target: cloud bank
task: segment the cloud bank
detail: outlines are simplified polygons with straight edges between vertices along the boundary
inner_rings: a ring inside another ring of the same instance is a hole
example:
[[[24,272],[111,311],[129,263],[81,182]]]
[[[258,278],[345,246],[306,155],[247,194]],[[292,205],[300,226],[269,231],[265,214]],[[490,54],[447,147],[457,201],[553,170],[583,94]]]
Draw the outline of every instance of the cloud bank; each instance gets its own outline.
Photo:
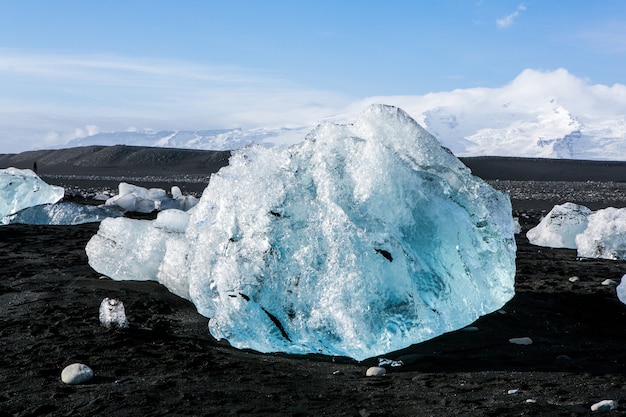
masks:
[[[174,61],[123,58],[115,56],[97,55],[73,56],[38,54],[17,54],[0,50],[0,89],[3,93],[0,103],[0,148],[2,152],[18,152],[26,149],[61,145],[74,138],[99,131],[135,129],[197,129],[217,127],[243,127],[305,125],[312,124],[340,111],[351,99],[340,94],[308,88],[263,72],[234,67],[213,67]]]

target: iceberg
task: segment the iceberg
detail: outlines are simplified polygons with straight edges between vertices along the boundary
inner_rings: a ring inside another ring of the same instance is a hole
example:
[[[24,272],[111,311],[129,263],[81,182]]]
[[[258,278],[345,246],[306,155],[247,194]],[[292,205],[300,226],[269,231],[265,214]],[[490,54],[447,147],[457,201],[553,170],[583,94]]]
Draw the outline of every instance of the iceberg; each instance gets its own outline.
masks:
[[[114,279],[152,279],[161,282],[173,292],[192,301],[200,313],[210,318],[209,329],[214,338],[227,339],[233,346],[265,352],[316,353],[351,357],[360,360],[390,352],[466,326],[481,316],[499,309],[514,296],[515,256],[514,224],[509,198],[477,177],[434,138],[399,108],[376,105],[363,112],[352,125],[321,124],[301,143],[282,150],[251,146],[233,152],[229,165],[213,175],[197,206],[188,212],[166,210],[154,221],[106,218],[86,248],[91,267]]]
[[[0,218],[0,225],[15,224],[50,225],[75,225],[87,223],[99,222],[106,218],[113,217],[120,217],[124,215],[120,210],[114,207],[94,206],[79,204],[68,202],[61,202],[54,204],[46,204],[29,207],[22,210],[16,213]]]
[[[626,259],[626,208],[616,208],[610,207],[593,212],[588,218],[588,223],[587,227],[583,232],[576,236],[577,254],[579,257],[590,258],[600,258],[616,260],[621,260]]]
[[[7,168],[5,169],[0,169],[0,218],[17,212],[28,207],[57,202],[63,198],[64,194],[64,188],[47,184],[42,180],[32,171],[28,169]]]
[[[590,209],[584,206],[568,202],[560,205],[555,205],[545,217],[540,222],[537,226],[529,230],[526,234],[530,244],[547,247],[577,249],[576,236],[581,233],[587,228],[588,218],[592,213]]]

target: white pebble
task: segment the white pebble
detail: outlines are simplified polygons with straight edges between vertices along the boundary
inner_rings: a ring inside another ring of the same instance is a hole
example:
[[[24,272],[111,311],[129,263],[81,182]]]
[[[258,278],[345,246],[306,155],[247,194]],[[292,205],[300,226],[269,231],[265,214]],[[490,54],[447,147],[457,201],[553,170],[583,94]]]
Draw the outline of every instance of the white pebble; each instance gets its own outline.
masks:
[[[377,366],[373,366],[373,367],[368,368],[366,372],[366,376],[370,377],[373,376],[382,376],[386,374],[386,369],[382,367]]]
[[[535,403],[538,401],[535,399],[528,399],[524,402],[529,403]]]
[[[63,383],[70,384],[80,384],[88,381],[92,379],[94,375],[93,370],[88,366],[84,364],[80,363],[74,363],[64,368],[61,374],[61,379]]]
[[[511,395],[519,393],[520,390],[518,389],[511,389],[507,391],[507,394]]]
[[[605,286],[613,285],[617,285],[617,282],[611,279],[605,279],[601,284]]]
[[[569,278],[569,281],[573,283],[576,282],[580,281],[579,280],[579,277],[577,276],[573,276]]]
[[[529,337],[522,337],[518,338],[513,338],[509,339],[509,342],[513,344],[522,345],[531,345],[533,342],[531,338]]]
[[[596,403],[591,406],[591,411],[608,411],[615,410],[617,407],[617,403],[613,400],[603,400],[597,403]]]

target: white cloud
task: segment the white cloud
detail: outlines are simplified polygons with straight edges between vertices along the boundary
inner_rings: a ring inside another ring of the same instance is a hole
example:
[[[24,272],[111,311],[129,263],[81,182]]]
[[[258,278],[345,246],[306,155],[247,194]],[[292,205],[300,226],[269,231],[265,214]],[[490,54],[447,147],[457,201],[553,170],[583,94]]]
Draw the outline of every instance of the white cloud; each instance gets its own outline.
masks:
[[[0,49],[0,152],[29,149],[33,147],[61,145],[80,134],[90,134],[100,131],[124,130],[130,126],[142,126],[155,129],[194,129],[299,125],[312,124],[337,112],[351,100],[340,94],[308,88],[264,72],[236,67],[200,65],[187,62],[100,55],[62,55],[23,53]]]
[[[526,6],[522,3],[522,4],[518,5],[517,9],[512,13],[502,18],[496,20],[496,25],[497,23],[498,28],[503,29],[508,27],[512,25],[521,12],[526,10]]]

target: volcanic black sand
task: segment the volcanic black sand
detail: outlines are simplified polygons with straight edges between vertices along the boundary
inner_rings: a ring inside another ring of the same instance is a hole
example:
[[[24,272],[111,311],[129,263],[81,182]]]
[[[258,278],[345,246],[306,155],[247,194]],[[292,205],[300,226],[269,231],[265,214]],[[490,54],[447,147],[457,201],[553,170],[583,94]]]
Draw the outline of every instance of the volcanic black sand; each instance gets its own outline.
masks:
[[[609,164],[510,159],[502,172],[500,158],[475,158],[464,161],[493,185],[510,193],[523,230],[517,237],[518,250],[515,298],[500,310],[474,322],[477,331],[457,331],[385,356],[405,362],[382,377],[365,377],[365,371],[376,359],[358,363],[345,358],[267,354],[236,350],[211,338],[206,327],[209,320],[197,314],[194,307],[153,282],[114,282],[89,268],[84,247],[99,225],[67,226],[2,226],[0,234],[0,416],[382,416],[490,416],[547,415],[574,416],[591,414],[590,405],[604,399],[614,399],[620,407],[613,414],[626,412],[626,307],[617,299],[614,285],[601,285],[606,278],[618,281],[626,271],[626,262],[577,259],[575,250],[549,249],[530,245],[524,235],[552,205],[574,200],[595,209],[609,206],[626,207],[626,187],[620,182],[624,163]],[[96,147],[59,151],[56,166],[37,154],[38,170],[49,182],[94,189],[115,186],[121,177],[145,180],[144,184],[176,184],[187,179],[192,189],[204,187],[201,180],[226,163],[227,155],[192,151],[156,170],[155,163],[181,151],[122,147],[100,148],[101,152],[118,153],[106,166],[96,161],[81,163],[82,157],[62,162],[62,152],[91,155]],[[123,331],[108,330],[99,324],[98,309],[104,296],[122,299],[131,326]],[[96,377],[85,385],[64,385],[59,378],[62,368],[77,361],[90,365]],[[558,177],[532,178],[527,174],[548,164],[556,164]],[[0,168],[16,164],[16,155],[0,156]],[[152,157],[138,157],[125,166],[120,159],[140,151]],[[531,337],[532,345],[515,345],[508,340],[519,337]],[[32,168],[33,160],[21,153],[22,167]],[[186,172],[186,156],[194,167]]]

